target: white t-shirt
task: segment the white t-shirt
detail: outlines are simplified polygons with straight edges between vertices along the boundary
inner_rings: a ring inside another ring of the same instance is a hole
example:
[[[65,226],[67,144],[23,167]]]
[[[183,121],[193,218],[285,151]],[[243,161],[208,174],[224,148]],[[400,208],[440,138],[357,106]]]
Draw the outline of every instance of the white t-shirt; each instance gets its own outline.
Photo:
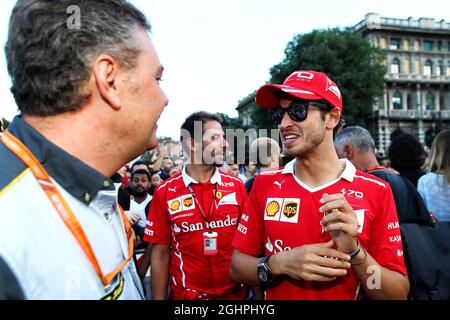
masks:
[[[148,203],[152,200],[152,196],[151,195],[147,195],[146,199],[141,203],[137,203],[132,197],[130,200],[130,211],[139,214],[139,215],[141,219],[138,223],[138,225],[145,228],[147,221],[147,213],[145,209]]]

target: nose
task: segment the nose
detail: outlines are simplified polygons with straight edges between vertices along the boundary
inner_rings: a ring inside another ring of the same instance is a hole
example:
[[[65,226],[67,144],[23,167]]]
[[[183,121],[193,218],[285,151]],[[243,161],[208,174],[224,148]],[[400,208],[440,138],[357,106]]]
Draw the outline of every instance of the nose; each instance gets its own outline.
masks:
[[[279,124],[279,128],[288,128],[286,127],[292,126],[292,119],[290,117],[287,112],[284,112],[281,123]]]
[[[169,101],[168,97],[165,92],[165,91],[161,89],[162,94],[162,98],[164,102],[164,107],[166,107],[168,105]]]
[[[229,148],[229,144],[227,140],[224,138],[223,139],[223,147],[227,149]]]

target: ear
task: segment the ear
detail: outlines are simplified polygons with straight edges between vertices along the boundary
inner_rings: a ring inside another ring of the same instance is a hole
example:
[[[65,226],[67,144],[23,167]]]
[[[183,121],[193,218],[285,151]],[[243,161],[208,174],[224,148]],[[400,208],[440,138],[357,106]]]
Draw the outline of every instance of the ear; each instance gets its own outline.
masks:
[[[102,54],[95,60],[93,68],[93,72],[95,79],[98,91],[100,95],[106,103],[110,105],[114,110],[119,110],[121,107],[121,102],[119,96],[118,83],[119,69],[119,65],[116,59],[106,54]]]
[[[344,149],[345,157],[350,160],[354,158],[354,155],[355,151],[352,145],[346,144],[344,147]]]
[[[186,146],[190,152],[193,152],[195,149],[195,142],[193,138],[191,137],[187,137],[185,142],[186,144]]]
[[[333,130],[339,123],[341,115],[341,114],[339,110],[340,109],[334,108],[332,110],[328,112],[329,119],[328,120],[327,124],[327,128]]]

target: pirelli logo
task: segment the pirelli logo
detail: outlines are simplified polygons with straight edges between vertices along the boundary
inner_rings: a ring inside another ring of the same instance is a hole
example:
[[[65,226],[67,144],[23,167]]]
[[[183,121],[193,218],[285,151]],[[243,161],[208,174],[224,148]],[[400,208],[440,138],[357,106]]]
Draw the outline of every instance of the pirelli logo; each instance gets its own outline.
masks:
[[[300,198],[267,198],[264,214],[264,220],[285,222],[292,223],[296,223],[298,222],[300,207]]]

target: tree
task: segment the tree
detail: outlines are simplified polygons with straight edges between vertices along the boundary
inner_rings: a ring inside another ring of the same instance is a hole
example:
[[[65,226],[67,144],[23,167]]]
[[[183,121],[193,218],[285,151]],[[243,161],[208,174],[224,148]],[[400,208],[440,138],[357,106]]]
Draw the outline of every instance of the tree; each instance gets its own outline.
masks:
[[[223,119],[222,126],[224,130],[229,129],[248,129],[243,125],[242,120],[243,119],[237,118],[233,118],[223,113],[216,113]]]
[[[260,129],[268,129],[277,128],[277,126],[272,119],[269,110],[260,108],[261,107],[257,106],[256,102],[253,102],[251,106],[250,112],[250,116],[252,120],[252,122],[255,128]]]
[[[359,34],[349,30],[336,29],[316,30],[310,33],[296,36],[286,47],[284,60],[270,69],[271,78],[269,83],[282,83],[287,76],[296,70],[313,70],[325,72],[341,88],[343,99],[343,114],[348,125],[366,125],[376,97],[382,96],[385,70],[385,52],[381,49],[372,47],[368,41]]]

